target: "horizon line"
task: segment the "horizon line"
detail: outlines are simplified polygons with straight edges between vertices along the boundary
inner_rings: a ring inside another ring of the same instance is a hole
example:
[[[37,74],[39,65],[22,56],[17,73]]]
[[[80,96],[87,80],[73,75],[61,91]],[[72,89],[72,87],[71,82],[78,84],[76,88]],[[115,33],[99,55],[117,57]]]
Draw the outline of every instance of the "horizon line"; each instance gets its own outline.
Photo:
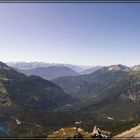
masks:
[[[60,63],[55,62],[51,62],[39,61],[6,61],[3,63],[7,63],[5,64],[10,63],[41,63],[50,64],[63,65],[73,65],[77,66],[90,67],[102,66],[102,67],[106,66],[117,65],[122,65],[126,66],[131,67],[135,66],[140,65],[140,64],[128,65],[120,63],[116,63],[103,65],[98,64],[100,65],[84,65],[76,64],[68,63],[64,63],[58,62]]]

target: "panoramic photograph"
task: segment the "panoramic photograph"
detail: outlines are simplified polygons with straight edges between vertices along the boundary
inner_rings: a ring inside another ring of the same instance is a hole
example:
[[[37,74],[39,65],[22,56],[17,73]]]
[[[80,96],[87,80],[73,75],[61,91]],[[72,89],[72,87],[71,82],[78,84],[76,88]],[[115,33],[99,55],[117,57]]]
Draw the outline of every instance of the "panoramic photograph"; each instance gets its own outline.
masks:
[[[18,139],[22,138],[29,139],[55,140],[59,139],[64,140],[105,140],[109,139],[113,140],[122,139],[140,139],[140,27],[140,3],[0,3],[0,139],[7,138]]]

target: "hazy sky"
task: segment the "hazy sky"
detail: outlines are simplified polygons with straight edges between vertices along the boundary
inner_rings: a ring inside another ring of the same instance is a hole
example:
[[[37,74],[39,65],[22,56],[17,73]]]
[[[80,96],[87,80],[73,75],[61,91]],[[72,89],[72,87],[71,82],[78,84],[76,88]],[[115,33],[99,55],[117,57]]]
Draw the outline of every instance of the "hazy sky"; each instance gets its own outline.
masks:
[[[41,4],[34,3],[18,4],[2,4],[1,2],[0,7],[0,61],[38,61],[60,63],[66,63],[84,65],[101,65],[120,64],[131,65],[140,64],[140,3],[89,3],[59,3],[51,4],[47,3]]]

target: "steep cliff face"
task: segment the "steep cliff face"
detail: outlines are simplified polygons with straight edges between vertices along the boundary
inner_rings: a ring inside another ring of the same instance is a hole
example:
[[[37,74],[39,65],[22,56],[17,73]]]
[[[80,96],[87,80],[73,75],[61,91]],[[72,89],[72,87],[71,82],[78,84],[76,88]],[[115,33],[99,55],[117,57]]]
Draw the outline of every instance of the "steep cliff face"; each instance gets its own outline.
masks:
[[[127,90],[122,94],[121,93],[120,97],[122,100],[126,100],[130,101],[134,103],[140,103],[140,72],[134,72],[132,73],[131,73],[129,77],[126,79],[128,82],[128,86],[129,86]]]
[[[1,80],[0,83],[0,106],[8,106],[12,104],[11,100],[10,99],[9,94],[8,94],[6,89],[5,88],[5,87],[2,82]]]

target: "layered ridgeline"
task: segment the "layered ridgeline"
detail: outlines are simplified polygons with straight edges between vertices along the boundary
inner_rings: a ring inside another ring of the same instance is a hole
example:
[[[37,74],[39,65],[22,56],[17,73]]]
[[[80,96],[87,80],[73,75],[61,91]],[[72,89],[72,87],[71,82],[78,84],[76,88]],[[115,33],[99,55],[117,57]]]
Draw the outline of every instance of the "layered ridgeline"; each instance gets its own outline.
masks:
[[[65,66],[51,66],[47,67],[39,67],[32,69],[24,70],[26,69],[19,69],[15,68],[15,70],[16,70],[27,75],[27,76],[32,75],[34,75],[42,77],[44,79],[49,80],[60,77],[65,76],[70,76],[79,75],[79,73],[73,70],[72,69]]]
[[[44,79],[50,80],[53,79],[64,76],[73,76],[83,74],[88,74],[93,72],[102,67],[100,66],[82,66],[67,64],[61,64],[38,62],[7,62],[7,63],[9,66],[14,68],[15,70],[20,72],[21,73],[25,74],[29,76],[30,75],[34,75],[42,77]]]
[[[11,102],[29,107],[36,108],[43,110],[49,110],[54,109],[58,107],[71,102],[72,100],[73,102],[73,98],[68,95],[64,93],[62,89],[56,85],[48,81],[36,76],[26,76],[23,74],[19,73],[6,65],[5,63],[0,62],[0,83],[1,95],[5,94],[5,98],[10,98]]]
[[[67,67],[74,70],[74,71],[79,72],[84,71],[86,69],[92,68],[92,66],[83,66],[77,65],[67,64],[53,63],[39,62],[7,62],[7,65],[11,67],[15,67],[13,68],[28,70],[33,69],[41,67],[45,67],[56,66],[60,67],[59,66],[63,67]]]
[[[61,87],[66,93],[78,98],[82,99],[89,98],[91,99],[96,97],[98,93],[99,92],[100,92],[114,84],[115,82],[125,77],[129,73],[130,69],[130,68],[127,67],[122,65],[114,65],[110,66],[101,68],[94,72],[90,74],[88,74],[77,76],[70,76],[62,77],[55,79],[52,80],[52,82],[53,82]]]

